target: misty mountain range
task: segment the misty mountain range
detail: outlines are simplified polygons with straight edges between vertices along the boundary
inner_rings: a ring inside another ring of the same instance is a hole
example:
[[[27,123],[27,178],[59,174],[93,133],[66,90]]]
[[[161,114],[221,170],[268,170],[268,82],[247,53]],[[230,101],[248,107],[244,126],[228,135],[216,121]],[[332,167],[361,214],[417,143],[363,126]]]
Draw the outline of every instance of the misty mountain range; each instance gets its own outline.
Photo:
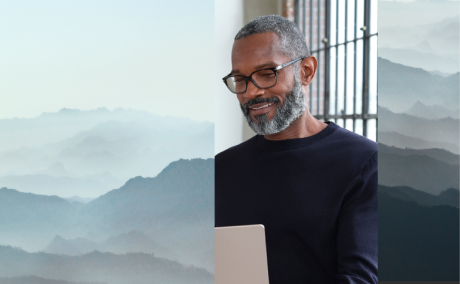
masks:
[[[441,194],[439,193],[450,188],[459,190],[459,163],[458,165],[459,156],[440,149],[419,150],[411,149],[400,149],[393,147],[389,147],[380,143],[379,146],[379,184],[389,186],[407,186],[435,195]]]
[[[63,109],[57,113],[45,113],[35,119],[0,119],[0,134],[5,138],[0,143],[0,187],[17,188],[22,191],[48,195],[89,197],[97,197],[115,188],[122,186],[123,182],[134,176],[155,176],[171,162],[183,158],[213,158],[214,127],[210,122],[197,122],[186,118],[161,117],[145,112],[119,109],[112,111],[105,109],[85,111]]]
[[[388,153],[397,155],[402,156],[425,156],[433,158],[439,161],[444,162],[451,165],[459,165],[460,161],[460,157],[458,154],[454,154],[446,150],[442,149],[435,148],[425,149],[416,149],[406,148],[404,149],[392,146],[388,146],[383,143],[379,143],[379,153],[383,155]]]
[[[460,17],[458,16],[446,18],[435,23],[410,27],[392,26],[394,27],[383,27],[379,28],[379,56],[383,58],[409,66],[414,67],[422,68],[429,71],[439,71],[449,73],[456,73],[460,71],[458,67],[460,42],[459,37]]]
[[[417,190],[407,186],[398,186],[392,187],[384,186],[379,184],[378,188],[379,192],[383,192],[397,199],[416,202],[418,204],[424,206],[430,206],[447,205],[453,207],[459,208],[460,204],[460,199],[459,190],[451,188],[443,191],[438,195],[429,194],[423,191]]]
[[[121,187],[111,191],[88,203],[72,202],[56,196],[46,196],[20,192],[12,189],[0,188],[0,243],[24,248],[28,251],[51,250],[56,248],[51,245],[58,234],[62,240],[67,240],[75,247],[75,239],[94,245],[91,249],[100,249],[119,253],[130,251],[146,250],[162,257],[205,268],[209,271],[213,271],[214,267],[213,239],[214,217],[214,159],[181,160],[169,164],[156,178],[135,177],[129,180]],[[79,252],[52,251],[56,253],[72,254],[85,253],[89,249],[83,249]],[[134,245],[138,241],[138,248]]]
[[[109,174],[107,174],[109,181],[104,182],[100,181],[96,178],[76,178],[65,176],[61,176],[57,177],[43,174],[27,175],[13,175],[2,177],[0,177],[0,184],[5,187],[12,188],[19,188],[21,191],[39,193],[50,195],[71,196],[76,196],[79,198],[77,194],[85,196],[97,196],[102,194],[111,189],[119,187],[122,183]]]
[[[6,246],[0,246],[0,275],[7,277],[14,277],[19,278],[26,275],[36,275],[28,279],[38,279],[43,283],[50,284],[55,283],[64,284],[65,282],[43,282],[44,278],[62,280],[74,282],[98,282],[114,284],[124,284],[128,283],[139,284],[161,283],[178,284],[194,283],[198,284],[207,283],[214,283],[214,276],[204,269],[191,266],[184,266],[174,261],[155,257],[154,255],[142,253],[131,253],[120,255],[95,251],[81,256],[74,256],[54,255],[43,253],[28,253],[22,250]]]
[[[437,119],[450,117],[455,119],[459,119],[459,113],[458,109],[456,110],[451,110],[445,107],[438,105],[432,105],[430,106],[426,105],[419,101],[417,101],[411,108],[404,112],[405,113],[413,116],[430,119]]]
[[[426,141],[440,143],[448,143],[456,146],[458,153],[459,139],[459,120],[457,119],[448,118],[436,119],[434,120],[417,117],[402,113],[395,113],[384,107],[378,107],[379,119],[379,132],[396,132],[402,135],[420,139]]]
[[[23,284],[27,283],[40,284],[107,284],[109,283],[97,282],[71,282],[63,280],[48,279],[31,275],[27,275],[29,276],[7,277],[0,277],[0,283],[3,284]]]
[[[379,173],[379,281],[459,281],[459,203],[459,101],[460,19],[457,1],[379,1],[378,96],[378,111]]]
[[[379,47],[378,53],[381,58],[389,60],[393,62],[398,62],[405,65],[417,68],[421,68],[428,71],[435,72],[439,72],[445,76],[448,74],[452,75],[458,72],[458,66],[457,61],[460,59],[454,59],[450,57],[447,57],[436,55],[430,52],[416,51],[418,50],[424,50],[420,47],[424,46],[429,47],[426,49],[431,49],[430,45],[426,41],[421,44],[410,48],[389,48]]]
[[[177,130],[187,132],[188,129],[198,128],[203,131],[213,123],[196,121],[186,118],[181,118],[169,116],[160,116],[144,111],[119,108],[111,111],[106,108],[100,108],[93,110],[84,111],[76,109],[71,109],[63,108],[59,112],[53,113],[44,113],[37,117],[33,118],[24,118],[0,119],[0,133],[2,137],[9,137],[0,141],[0,150],[5,151],[23,148],[39,148],[43,146],[65,140],[73,137],[77,134],[91,129],[104,122],[114,121],[127,124],[132,123],[137,123],[149,125],[154,131],[171,130]],[[108,128],[104,136],[110,140],[114,140],[124,135],[109,130]],[[135,128],[132,133],[136,132]]]
[[[414,201],[406,200],[387,192],[387,188],[383,190],[379,187],[379,276],[379,281],[459,281],[459,209],[447,205],[423,206]]]
[[[159,257],[171,257],[172,252],[165,248],[159,245],[148,235],[136,230],[131,230],[133,231],[116,236],[111,237],[101,243],[92,241],[84,238],[78,238],[67,240],[58,235],[41,251],[51,254],[70,255],[82,255],[96,250],[102,252],[109,252],[117,254],[136,253],[134,252],[151,253]],[[174,258],[178,258],[177,254]]]
[[[414,149],[429,149],[433,148],[444,149],[453,153],[458,154],[459,152],[459,147],[456,145],[451,143],[427,141],[419,138],[409,137],[393,131],[378,131],[378,141],[386,145],[393,146],[400,148],[404,148],[408,147]]]
[[[407,66],[378,57],[378,87],[379,105],[390,109],[395,112],[403,112],[411,108],[419,101],[426,105],[439,105],[452,111],[458,112],[459,100],[459,95],[460,73],[456,73],[447,77],[436,75],[420,68],[416,68]]]

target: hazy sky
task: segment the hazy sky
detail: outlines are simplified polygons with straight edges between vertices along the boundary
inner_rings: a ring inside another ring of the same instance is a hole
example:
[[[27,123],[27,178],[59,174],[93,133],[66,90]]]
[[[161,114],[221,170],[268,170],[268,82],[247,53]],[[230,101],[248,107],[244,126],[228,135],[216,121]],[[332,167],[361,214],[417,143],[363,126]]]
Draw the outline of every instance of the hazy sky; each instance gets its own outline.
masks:
[[[210,121],[214,121],[214,85],[211,79],[214,73],[214,0],[191,1],[187,0],[164,1],[154,0],[102,0],[92,1],[86,0],[72,1],[52,0],[0,1],[0,119],[16,117],[33,117],[45,112],[55,112],[62,108],[92,109],[102,107],[113,109],[118,107],[145,110],[162,115],[170,115]]]
[[[410,27],[418,25],[424,25],[437,22],[443,19],[459,15],[460,9],[460,4],[459,0],[416,0],[418,1],[410,0],[401,0],[397,1],[379,0],[378,15],[379,13],[378,22],[379,27],[386,27],[399,26]]]

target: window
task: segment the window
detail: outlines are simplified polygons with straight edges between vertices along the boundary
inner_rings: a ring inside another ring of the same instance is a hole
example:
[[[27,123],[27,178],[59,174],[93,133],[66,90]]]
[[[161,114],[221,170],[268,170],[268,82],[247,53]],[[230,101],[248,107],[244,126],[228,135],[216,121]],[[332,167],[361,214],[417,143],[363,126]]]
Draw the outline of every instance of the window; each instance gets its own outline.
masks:
[[[307,93],[308,103],[311,112],[317,119],[334,121],[338,125],[376,141],[377,135],[377,1],[363,0],[292,0],[294,20],[304,34],[311,52],[318,60],[318,68],[315,80],[311,84]],[[289,8],[289,2],[284,6]]]

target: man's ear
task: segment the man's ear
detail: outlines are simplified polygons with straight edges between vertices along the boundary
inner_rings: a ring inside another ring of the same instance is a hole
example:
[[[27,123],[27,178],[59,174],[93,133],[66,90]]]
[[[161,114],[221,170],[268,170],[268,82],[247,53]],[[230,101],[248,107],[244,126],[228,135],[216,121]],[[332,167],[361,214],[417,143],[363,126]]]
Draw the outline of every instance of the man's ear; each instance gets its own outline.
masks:
[[[310,56],[310,57],[303,59],[300,64],[300,78],[302,85],[308,85],[312,82],[317,69],[317,61],[315,57],[314,56]]]

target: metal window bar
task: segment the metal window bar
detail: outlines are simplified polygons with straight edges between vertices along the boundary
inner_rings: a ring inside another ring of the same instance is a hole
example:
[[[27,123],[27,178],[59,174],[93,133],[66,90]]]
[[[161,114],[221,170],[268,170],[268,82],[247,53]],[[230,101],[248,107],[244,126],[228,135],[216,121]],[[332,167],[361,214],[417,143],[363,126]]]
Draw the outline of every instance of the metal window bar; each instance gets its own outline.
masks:
[[[308,1],[310,2],[310,6],[309,10],[310,14],[309,36],[309,43],[312,44],[313,42],[313,1]],[[309,93],[310,95],[309,97],[310,111],[313,107],[313,82],[312,82],[309,87]],[[304,1],[304,8],[305,6],[305,0]],[[305,22],[307,22],[306,20],[305,18]]]
[[[325,120],[343,121],[343,126],[347,126],[347,120],[352,122],[352,131],[357,132],[357,120],[362,121],[362,135],[368,137],[368,120],[375,120],[377,125],[377,114],[369,113],[370,41],[371,37],[377,37],[378,33],[370,33],[371,17],[377,15],[371,15],[371,1],[376,6],[376,1],[366,0],[315,0],[295,0],[294,7],[294,21],[304,33],[311,53],[318,59],[318,66],[316,82],[312,82],[309,87],[309,102],[310,110],[317,119]],[[362,58],[362,81],[362,85],[358,87],[357,78],[357,68],[361,68],[357,62],[357,45],[362,42],[363,47]],[[362,27],[359,27],[358,18],[358,1],[363,2],[363,20]],[[335,74],[331,74],[331,51],[335,47]],[[353,56],[353,72],[349,73],[347,58]],[[354,11],[352,25],[348,25],[350,19],[347,11],[352,7]],[[343,72],[343,84],[339,85],[339,72]],[[357,107],[359,91],[361,99],[360,114]],[[331,90],[331,76],[335,81],[335,90]],[[351,82],[353,86],[352,92],[347,92],[347,86]],[[339,15],[345,19],[343,25],[339,25]],[[353,38],[349,38],[349,29],[353,26]],[[339,58],[339,49],[343,45],[343,57]],[[332,3],[335,1],[335,13],[331,13]],[[331,26],[331,17],[335,17],[335,27]],[[343,61],[343,69],[339,70],[339,59]],[[339,101],[339,87],[343,88],[340,93],[344,99]],[[345,9],[339,9],[339,3],[344,3]],[[334,110],[330,109],[331,99],[334,104]],[[362,36],[358,36],[357,29],[362,30]],[[344,33],[343,40],[339,39],[339,34]],[[335,43],[331,44],[332,37],[336,38]],[[343,108],[339,110],[339,103],[343,103]],[[316,40],[314,43],[314,33],[316,29]],[[316,20],[314,8],[316,6]],[[312,103],[314,98],[317,104]],[[320,21],[324,17],[324,22]],[[352,42],[353,47],[349,46]]]

